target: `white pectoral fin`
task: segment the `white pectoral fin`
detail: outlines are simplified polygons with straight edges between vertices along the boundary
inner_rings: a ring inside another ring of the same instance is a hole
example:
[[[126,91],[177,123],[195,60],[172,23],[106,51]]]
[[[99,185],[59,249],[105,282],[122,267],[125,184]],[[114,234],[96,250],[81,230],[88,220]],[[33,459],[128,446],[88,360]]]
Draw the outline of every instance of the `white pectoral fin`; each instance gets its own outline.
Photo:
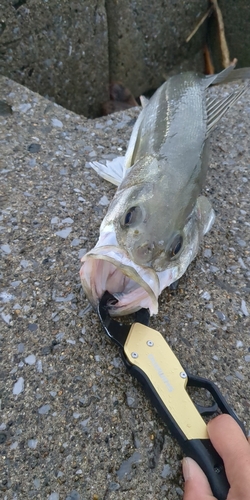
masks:
[[[142,108],[145,108],[147,105],[149,101],[149,99],[142,95],[140,96],[140,100]]]
[[[120,156],[110,160],[104,160],[104,159],[100,162],[98,161],[88,162],[87,165],[94,169],[97,173],[99,175],[106,180],[115,185],[118,186],[121,182],[124,176],[124,170],[125,156]]]
[[[203,235],[204,235],[209,231],[213,224],[215,219],[215,215],[214,211],[210,202],[205,196],[202,195],[198,197],[197,202],[197,211],[202,231]]]
[[[207,112],[207,132],[206,136],[208,136],[213,129],[217,123],[232,105],[243,95],[247,88],[248,87],[244,87],[233,92],[225,98],[217,98],[213,99],[207,98],[206,104]]]

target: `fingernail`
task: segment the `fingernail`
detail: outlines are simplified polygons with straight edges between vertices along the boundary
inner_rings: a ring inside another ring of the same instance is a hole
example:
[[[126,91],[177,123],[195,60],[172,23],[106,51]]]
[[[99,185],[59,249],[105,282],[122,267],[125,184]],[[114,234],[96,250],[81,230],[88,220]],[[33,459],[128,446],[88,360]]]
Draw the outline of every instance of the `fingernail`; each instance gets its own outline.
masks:
[[[182,461],[182,465],[183,475],[186,482],[189,478],[190,480],[191,474],[190,465],[190,461],[188,457],[184,457]]]

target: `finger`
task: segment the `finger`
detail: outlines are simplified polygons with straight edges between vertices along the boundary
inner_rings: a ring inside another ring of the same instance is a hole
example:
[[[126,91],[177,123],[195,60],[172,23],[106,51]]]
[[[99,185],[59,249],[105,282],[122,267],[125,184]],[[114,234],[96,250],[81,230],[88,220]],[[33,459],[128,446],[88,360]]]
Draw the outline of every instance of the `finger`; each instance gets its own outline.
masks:
[[[208,434],[214,446],[224,462],[227,477],[230,484],[238,484],[250,488],[250,446],[242,430],[233,418],[229,415],[223,414],[210,421],[208,425]]]
[[[185,488],[183,500],[216,500],[212,493],[209,483],[206,476],[196,462],[188,457],[183,459],[182,465],[183,469],[183,473],[185,481]]]

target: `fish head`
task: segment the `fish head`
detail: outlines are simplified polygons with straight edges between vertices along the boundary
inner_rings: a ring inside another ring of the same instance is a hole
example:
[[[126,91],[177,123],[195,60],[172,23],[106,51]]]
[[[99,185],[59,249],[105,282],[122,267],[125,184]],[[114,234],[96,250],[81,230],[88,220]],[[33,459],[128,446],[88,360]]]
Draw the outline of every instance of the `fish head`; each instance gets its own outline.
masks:
[[[168,169],[167,177],[162,168],[161,159],[147,157],[133,165],[133,176],[127,175],[122,182],[116,194],[109,207],[108,212],[101,225],[101,232],[115,232],[118,246],[125,250],[130,259],[137,265],[150,268],[157,272],[161,272],[178,264],[178,260],[182,257],[194,236],[192,228],[197,226],[193,212],[199,190],[192,181],[183,190],[177,198],[175,194],[174,184],[179,181],[175,172]]]
[[[136,311],[142,307],[149,308],[151,314],[156,314],[158,310],[158,298],[161,291],[179,278],[184,272],[197,253],[202,231],[201,211],[197,203],[186,217],[187,205],[183,200],[175,200],[169,190],[169,199],[163,202],[157,174],[158,168],[158,161],[149,158],[151,169],[143,169],[147,172],[142,179],[139,174],[140,164],[133,171],[133,180],[126,176],[119,187],[110,205],[107,213],[100,227],[100,236],[96,246],[85,255],[82,259],[83,264],[80,272],[83,288],[90,301],[95,308],[106,289],[119,300],[109,310],[112,316],[128,314]]]

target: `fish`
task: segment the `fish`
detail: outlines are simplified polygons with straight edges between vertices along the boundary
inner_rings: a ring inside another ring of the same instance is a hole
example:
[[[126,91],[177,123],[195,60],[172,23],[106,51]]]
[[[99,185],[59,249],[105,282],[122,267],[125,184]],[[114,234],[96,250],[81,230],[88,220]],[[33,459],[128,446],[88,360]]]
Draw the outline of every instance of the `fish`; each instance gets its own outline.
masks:
[[[99,238],[94,248],[83,255],[80,276],[85,295],[95,308],[106,290],[115,297],[109,304],[109,312],[111,316],[121,316],[133,313],[142,308],[148,308],[151,316],[158,313],[158,298],[163,290],[181,277],[197,254],[202,240],[213,224],[215,216],[211,203],[201,192],[204,187],[209,164],[209,138],[212,131],[222,117],[246,91],[247,85],[238,87],[225,97],[212,97],[208,91],[209,86],[250,77],[250,68],[235,69],[235,62],[218,74],[206,76],[191,71],[171,76],[155,93],[150,100],[142,99],[142,109],[134,126],[125,156],[112,160],[94,161],[88,164],[102,177],[118,187],[116,193],[101,224]]]

